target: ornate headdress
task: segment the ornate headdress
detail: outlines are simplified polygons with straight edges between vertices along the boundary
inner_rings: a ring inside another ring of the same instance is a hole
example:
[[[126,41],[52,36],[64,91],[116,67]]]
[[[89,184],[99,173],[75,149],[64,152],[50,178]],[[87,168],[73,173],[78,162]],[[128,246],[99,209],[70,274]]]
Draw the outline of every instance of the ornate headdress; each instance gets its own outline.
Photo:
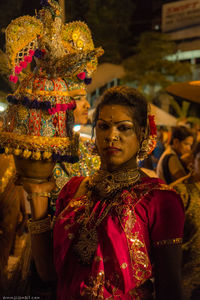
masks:
[[[9,104],[5,119],[3,131],[0,133],[1,153],[9,153],[26,158],[30,158],[34,160],[49,160],[74,162],[78,160],[78,136],[72,132],[73,111],[75,107],[74,94],[81,93],[86,93],[85,88],[85,84],[91,83],[91,74],[96,70],[97,64],[97,58],[103,54],[102,48],[94,48],[91,33],[86,24],[82,22],[72,22],[67,24],[63,24],[61,18],[61,9],[58,3],[53,0],[44,0],[40,3],[44,6],[35,17],[27,16],[20,17],[12,21],[8,26],[6,30],[6,51],[9,62],[9,67],[11,71],[10,80],[17,84],[20,75],[24,75],[23,71],[34,57],[36,64],[34,71],[29,73],[20,83],[15,93],[7,96]]]

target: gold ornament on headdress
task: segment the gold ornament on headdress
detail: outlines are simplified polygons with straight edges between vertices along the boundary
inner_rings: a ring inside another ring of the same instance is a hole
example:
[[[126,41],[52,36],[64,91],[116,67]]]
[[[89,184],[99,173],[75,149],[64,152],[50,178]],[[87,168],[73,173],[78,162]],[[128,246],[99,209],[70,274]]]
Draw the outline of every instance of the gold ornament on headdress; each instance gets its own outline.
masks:
[[[95,49],[90,30],[84,22],[72,22],[67,24],[63,24],[60,15],[60,6],[55,2],[50,0],[46,2],[49,4],[39,12],[37,17],[25,16],[16,19],[9,24],[6,30],[6,51],[9,61],[9,66],[15,74],[15,67],[20,65],[26,55],[26,57],[30,55],[30,50],[33,51],[38,47],[43,51],[43,57],[39,60],[35,61],[37,65],[53,77],[71,77],[85,70],[91,74],[97,68],[97,58],[103,54],[103,49],[100,47]]]
[[[6,29],[6,52],[8,59],[10,69],[12,69],[22,61],[25,55],[29,55],[29,51],[35,49],[37,46],[37,37],[43,35],[43,26],[42,22],[38,19],[34,17],[28,16],[24,16],[16,19],[11,22]]]

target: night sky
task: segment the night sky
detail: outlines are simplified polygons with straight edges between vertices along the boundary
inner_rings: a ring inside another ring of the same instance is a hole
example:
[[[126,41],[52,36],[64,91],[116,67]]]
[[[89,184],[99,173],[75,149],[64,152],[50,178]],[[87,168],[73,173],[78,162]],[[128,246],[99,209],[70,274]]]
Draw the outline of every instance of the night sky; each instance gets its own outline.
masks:
[[[1,29],[6,27],[12,20],[24,15],[35,15],[35,11],[41,9],[40,0],[22,0],[22,6],[20,6],[18,0],[0,0],[0,25]],[[152,3],[156,2],[161,4],[162,0],[129,0],[134,4],[135,8],[133,11],[132,19],[132,23],[130,29],[133,34],[133,43],[136,43],[137,37],[144,31],[151,30],[152,10]],[[4,34],[1,33],[0,48],[4,50],[5,40]],[[68,6],[70,7],[70,3],[76,0],[66,0],[66,11]],[[88,23],[88,24],[90,28],[90,24]]]
[[[132,20],[133,20],[133,30],[139,33],[148,30],[150,30],[151,26],[152,14],[152,0],[129,0],[131,1],[135,4],[136,8],[135,12],[134,12]],[[35,9],[37,10],[41,8],[40,1],[40,0],[31,1],[25,0],[23,1],[22,14],[22,15],[26,14],[30,15],[34,15]],[[68,2],[70,6],[70,1],[75,1],[73,0],[66,0],[66,5],[67,7]],[[156,1],[159,2],[158,0]]]

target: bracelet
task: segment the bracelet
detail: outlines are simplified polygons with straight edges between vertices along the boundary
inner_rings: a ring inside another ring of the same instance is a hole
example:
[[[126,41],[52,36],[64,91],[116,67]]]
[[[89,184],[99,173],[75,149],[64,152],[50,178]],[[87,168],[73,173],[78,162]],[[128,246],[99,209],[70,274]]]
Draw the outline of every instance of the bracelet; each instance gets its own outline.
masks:
[[[33,192],[35,193],[28,194],[27,199],[29,201],[35,197],[50,197],[51,195],[51,193],[45,192],[37,193],[39,192]]]
[[[49,214],[47,218],[35,221],[32,221],[32,219],[29,219],[28,222],[28,229],[31,234],[38,234],[46,232],[51,230],[52,229],[51,224],[51,217]]]

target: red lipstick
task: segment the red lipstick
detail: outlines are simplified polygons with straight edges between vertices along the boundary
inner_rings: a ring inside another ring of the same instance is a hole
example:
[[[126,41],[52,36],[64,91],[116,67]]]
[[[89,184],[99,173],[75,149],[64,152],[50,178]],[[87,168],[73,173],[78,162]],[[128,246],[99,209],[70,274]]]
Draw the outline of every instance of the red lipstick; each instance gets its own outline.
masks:
[[[116,147],[107,147],[103,149],[109,154],[115,154],[121,151],[122,150]]]

